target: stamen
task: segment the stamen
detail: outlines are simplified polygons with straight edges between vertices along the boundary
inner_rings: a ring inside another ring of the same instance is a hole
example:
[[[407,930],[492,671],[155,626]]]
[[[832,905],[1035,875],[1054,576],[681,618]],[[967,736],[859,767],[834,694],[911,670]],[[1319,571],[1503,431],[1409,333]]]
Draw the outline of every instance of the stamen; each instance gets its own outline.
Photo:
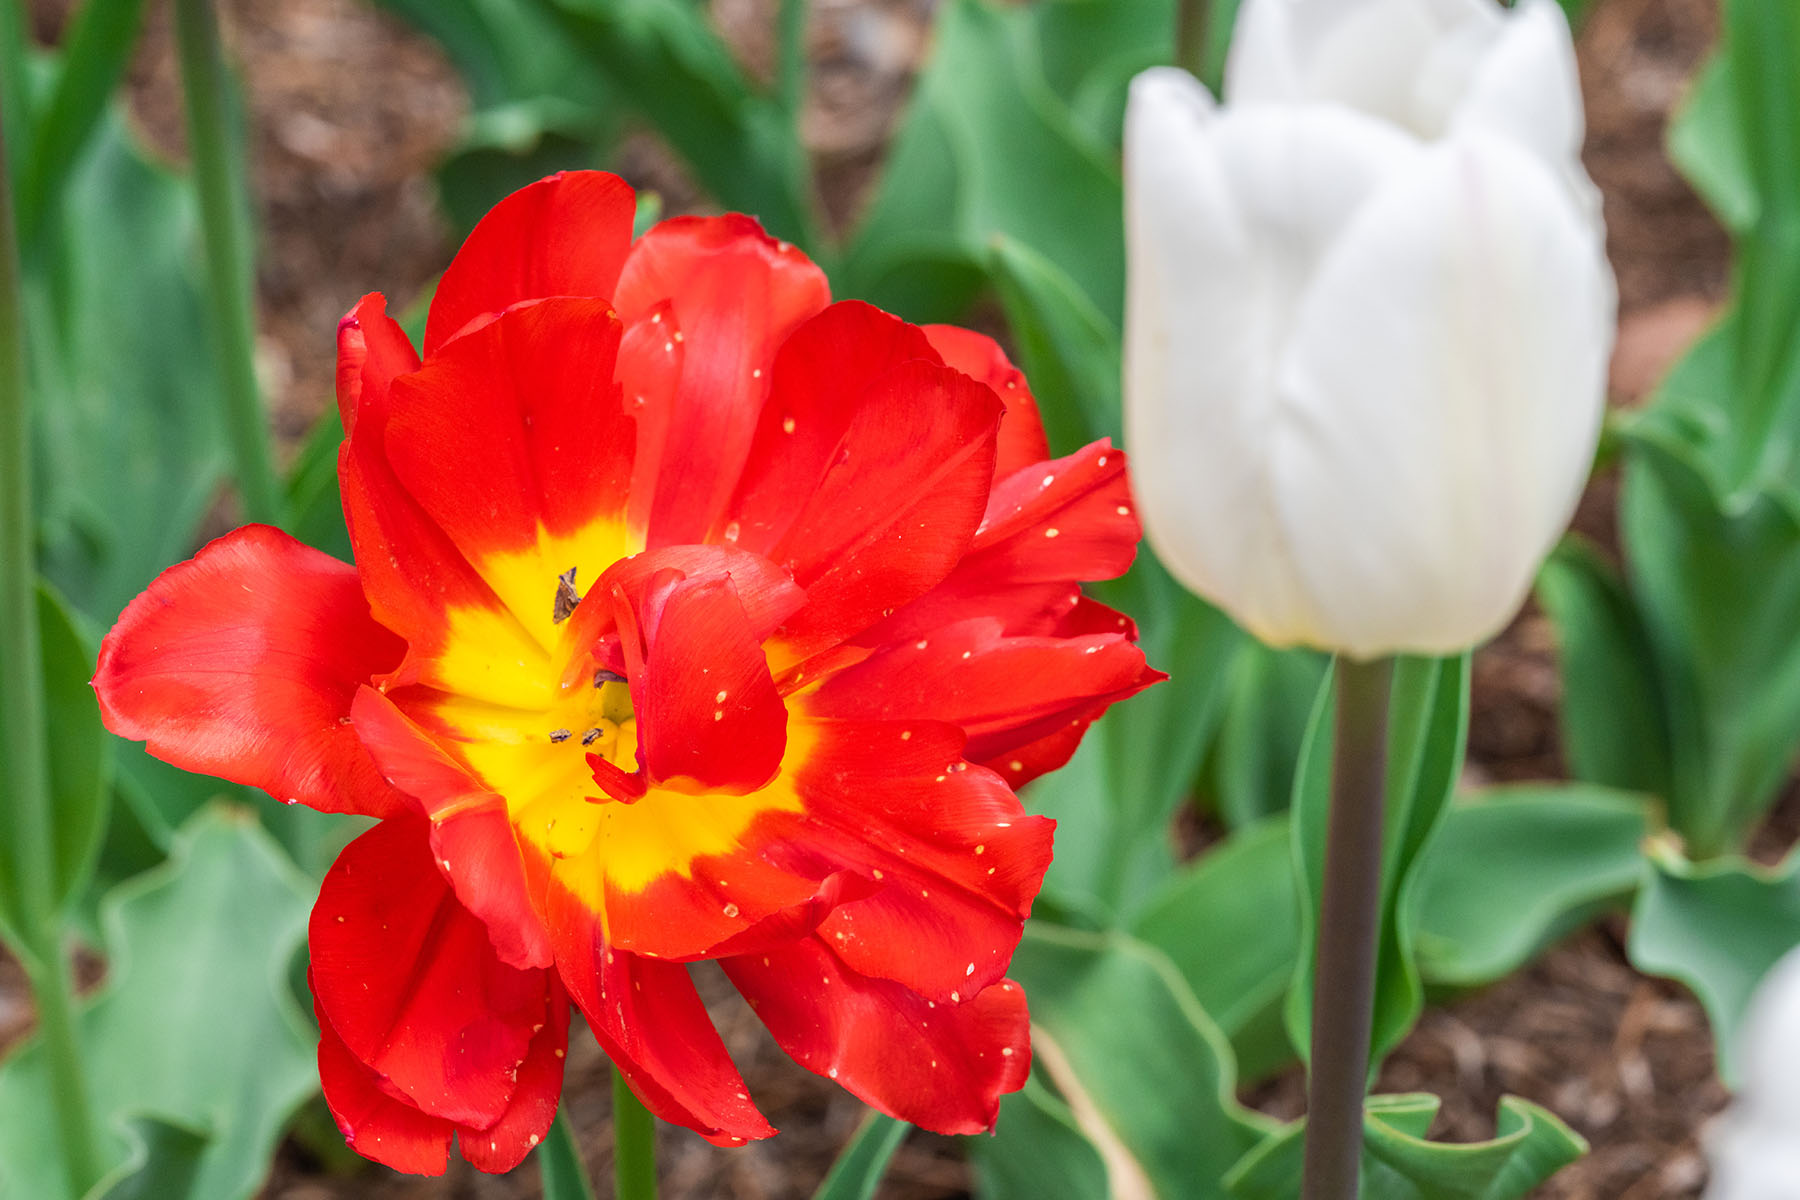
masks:
[[[575,586],[577,567],[572,567],[559,576],[553,606],[553,623],[560,624],[571,616],[582,599]]]
[[[549,740],[553,743],[559,744],[568,741],[572,735],[571,730],[564,728],[561,728],[550,731],[549,735]]]
[[[598,689],[609,683],[622,683],[627,681],[624,676],[610,670],[602,668],[595,671],[593,678],[593,686]]]
[[[581,744],[584,746],[591,746],[601,735],[601,730],[597,727],[591,728],[584,732],[581,738]]]

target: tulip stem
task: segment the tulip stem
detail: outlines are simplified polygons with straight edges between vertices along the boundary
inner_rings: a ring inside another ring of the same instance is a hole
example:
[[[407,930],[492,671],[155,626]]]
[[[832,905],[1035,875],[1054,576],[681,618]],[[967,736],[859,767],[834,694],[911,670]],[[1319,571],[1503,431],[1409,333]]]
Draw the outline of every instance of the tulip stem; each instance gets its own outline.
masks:
[[[81,1196],[101,1175],[88,1089],[73,1018],[73,989],[63,948],[57,889],[41,651],[37,616],[35,548],[31,501],[30,412],[24,349],[22,292],[7,153],[6,114],[0,114],[0,762],[0,820],[12,833],[0,852],[11,857],[10,871],[16,890],[19,951],[33,992],[68,1194]]]
[[[624,1078],[615,1068],[613,1082],[614,1158],[615,1200],[656,1200],[657,1191],[654,1118],[631,1091]]]
[[[188,139],[199,198],[213,328],[221,361],[227,423],[240,499],[247,520],[274,524],[280,516],[280,493],[270,453],[254,363],[253,291],[246,219],[238,207],[243,170],[235,158],[228,118],[229,84],[210,0],[175,0],[176,35],[186,110]]]
[[[1336,707],[1332,782],[1319,917],[1312,1016],[1308,1117],[1306,1132],[1302,1200],[1356,1200],[1359,1188],[1364,1098],[1367,1087],[1377,957],[1382,870],[1388,705],[1392,674],[1391,658],[1362,663],[1341,656],[1336,662]]]
[[[1206,61],[1212,10],[1212,0],[1178,0],[1175,45],[1175,63],[1200,79],[1207,80]]]

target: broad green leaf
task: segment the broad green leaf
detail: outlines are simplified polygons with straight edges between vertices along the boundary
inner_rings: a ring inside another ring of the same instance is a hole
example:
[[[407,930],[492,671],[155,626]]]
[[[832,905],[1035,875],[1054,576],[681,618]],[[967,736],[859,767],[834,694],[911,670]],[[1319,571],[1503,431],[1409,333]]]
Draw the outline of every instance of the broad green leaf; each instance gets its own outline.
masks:
[[[1667,128],[1668,156],[1728,229],[1741,233],[1753,227],[1760,205],[1757,185],[1737,117],[1733,67],[1724,55],[1713,55],[1695,77],[1683,103]]]
[[[1286,811],[1293,794],[1294,772],[1313,706],[1329,662],[1324,656],[1305,650],[1278,651],[1248,640],[1230,675],[1218,732],[1208,751],[1202,786],[1203,797],[1232,829],[1242,828],[1273,814]]]
[[[89,1057],[92,1106],[103,1124],[108,1169],[128,1161],[131,1149],[120,1122],[152,1116],[203,1131],[208,1139],[196,1172],[193,1195],[218,1200],[250,1196],[266,1175],[275,1143],[291,1111],[316,1087],[313,1033],[286,984],[289,964],[304,936],[313,889],[247,814],[217,808],[206,810],[181,832],[169,864],[121,887],[108,898],[102,913],[111,972],[106,988],[78,1014],[79,1035]],[[59,1156],[42,1153],[55,1136],[44,1097],[47,1084],[40,1046],[33,1039],[0,1065],[0,1192],[22,1198],[65,1195]]]
[[[30,145],[30,158],[19,182],[17,220],[22,244],[31,245],[47,207],[54,204],[70,170],[87,145],[116,91],[135,43],[143,5],[141,0],[84,0],[64,36],[53,82],[39,112]]]
[[[54,902],[60,910],[87,883],[104,829],[111,778],[111,738],[102,726],[94,691],[87,685],[94,672],[95,652],[78,631],[72,613],[48,585],[40,584],[37,595],[38,621],[43,664],[54,843]]]
[[[996,1139],[985,1144],[980,1138],[967,1143],[977,1195],[985,1200],[1038,1200],[1053,1196],[1106,1197],[1109,1170],[1100,1153],[1088,1139],[1066,1103],[1045,1087],[1034,1073],[1021,1091],[1003,1097]]]
[[[608,126],[598,126],[591,110],[580,108],[559,97],[534,97],[474,113],[464,128],[458,147],[437,169],[438,196],[456,231],[464,237],[497,202],[512,192],[557,171],[593,167],[602,164],[615,132]]]
[[[809,192],[809,164],[789,116],[775,97],[753,87],[698,7],[678,0],[544,0],[590,62],[614,87],[617,100],[648,120],[691,167],[699,181],[725,207],[754,214],[773,233],[819,253]]]
[[[126,1122],[126,1135],[131,1146],[127,1160],[87,1192],[93,1200],[176,1200],[194,1195],[194,1187],[208,1142],[208,1135],[203,1131],[152,1116],[146,1116]]]
[[[339,448],[344,436],[341,421],[335,404],[328,406],[310,432],[290,470],[285,499],[284,528],[299,539],[344,561],[351,561],[352,552],[343,513],[337,473]]]
[[[999,234],[992,241],[986,262],[1012,330],[1020,364],[1028,378],[1054,454],[1067,454],[1101,437],[1122,438],[1122,415],[1120,403],[1121,348],[1119,330],[1098,312],[1064,271],[1042,255],[1014,239]]]
[[[1576,779],[1667,797],[1672,789],[1671,742],[1662,684],[1650,640],[1630,591],[1594,546],[1574,534],[1566,536],[1540,570],[1535,593],[1555,626],[1563,686],[1560,725],[1565,751]]]
[[[1731,849],[1773,801],[1800,741],[1800,517],[1769,494],[1759,494],[1738,512],[1724,510],[1690,458],[1658,442],[1635,440],[1626,463],[1620,505],[1620,519],[1634,599],[1655,654],[1673,741],[1668,819],[1698,858]]]
[[[1395,661],[1389,716],[1380,938],[1370,1061],[1378,1063],[1412,1026],[1423,1007],[1423,987],[1416,958],[1417,886],[1425,849],[1440,826],[1462,764],[1469,712],[1468,656],[1447,659],[1401,658]],[[1299,899],[1302,936],[1285,1011],[1288,1036],[1304,1061],[1309,1055],[1317,918],[1330,805],[1335,685],[1330,681],[1322,688],[1296,774],[1293,808],[1293,847],[1302,885]]]
[[[1137,72],[1173,59],[1177,4],[1172,0],[1050,0],[1033,8],[1038,61],[1049,90],[1066,101],[1073,122],[1094,141],[1118,149],[1122,136],[1127,83]]]
[[[190,188],[140,157],[116,111],[103,118],[91,147],[73,169],[56,214],[67,232],[49,270],[33,279],[30,294],[31,362],[40,471],[33,473],[41,532],[41,566],[72,606],[104,628],[158,571],[191,552],[197,526],[216,496],[224,460],[217,381],[200,293],[193,277],[197,227]]]
[[[953,286],[932,288],[938,264],[960,261],[980,266],[995,235],[1006,235],[1050,257],[1105,320],[1117,328],[1123,307],[1122,183],[1113,148],[1084,130],[1046,82],[1040,63],[1032,10],[976,0],[949,0],[939,7],[933,33],[933,54],[917,84],[873,201],[834,279],[842,294],[864,298],[912,320],[947,320],[957,317],[973,293]],[[932,278],[918,278],[921,263],[934,270]]]
[[[1272,1128],[1273,1121],[1241,1106],[1235,1098],[1235,1071],[1225,1037],[1163,954],[1130,937],[1081,933],[1034,924],[1028,927],[1010,971],[1030,996],[1033,1021],[1033,1078],[1058,1094],[1069,1124],[1039,1113],[1012,1126],[1008,1115],[1031,1102],[1012,1098],[1003,1108],[997,1136],[967,1141],[982,1179],[1020,1180],[1038,1173],[1028,1160],[1087,1161],[1070,1143],[1078,1134],[1101,1160],[1110,1195],[1185,1197],[1218,1178]],[[1024,1195],[1002,1190],[989,1195]]]
[[[1648,803],[1644,797],[1583,784],[1526,784],[1499,788],[1460,799],[1449,812],[1419,871],[1417,955],[1422,976],[1431,984],[1470,987],[1489,983],[1515,971],[1548,943],[1606,907],[1624,901],[1636,887],[1642,871],[1640,845],[1648,831]]]
[[[1585,1152],[1587,1143],[1547,1110],[1516,1097],[1501,1097],[1495,1139],[1477,1143],[1440,1143],[1423,1140],[1442,1101],[1431,1095],[1371,1096],[1365,1108],[1362,1193],[1374,1200],[1519,1200]],[[1300,1192],[1304,1126],[1304,1119],[1285,1126],[1238,1164],[1229,1178],[1230,1194],[1238,1200],[1290,1200]]]
[[[1278,1018],[1300,946],[1301,927],[1288,821],[1284,814],[1238,832],[1181,869],[1132,921],[1131,933],[1165,953],[1204,1009],[1232,1041],[1241,1074],[1248,1079],[1261,1077],[1293,1057]]]
[[[605,107],[616,102],[607,84],[586,59],[578,41],[563,28],[547,0],[379,0],[382,4],[439,42],[470,89],[478,115],[519,101],[554,97],[566,102],[570,110],[589,114],[588,120],[606,124]]]
[[[890,1163],[911,1128],[909,1124],[872,1111],[864,1119],[850,1143],[840,1155],[814,1195],[814,1200],[872,1200]]]
[[[1737,1079],[1737,1033],[1757,983],[1783,954],[1800,944],[1800,855],[1792,855],[1778,868],[1770,871],[1741,859],[1722,859],[1700,864],[1689,862],[1671,845],[1655,845],[1647,857],[1642,885],[1634,908],[1628,945],[1629,958],[1639,970],[1680,980],[1691,989],[1706,1010],[1715,1037],[1721,1076],[1729,1083]]]

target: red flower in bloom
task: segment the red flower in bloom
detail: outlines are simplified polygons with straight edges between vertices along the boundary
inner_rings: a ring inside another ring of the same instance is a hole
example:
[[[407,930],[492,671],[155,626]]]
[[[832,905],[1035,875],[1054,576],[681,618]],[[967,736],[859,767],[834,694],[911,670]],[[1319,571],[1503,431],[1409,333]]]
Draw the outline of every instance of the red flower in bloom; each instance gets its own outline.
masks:
[[[180,766],[265,788],[281,799],[378,818],[326,875],[310,929],[325,1097],[355,1149],[405,1171],[441,1171],[453,1133],[476,1167],[509,1169],[547,1130],[560,1093],[569,999],[647,1107],[724,1145],[771,1134],[709,1021],[684,964],[714,958],[793,1057],[886,1112],[941,1132],[981,1131],[1029,1070],[1025,996],[1003,975],[1051,855],[1051,821],[1025,815],[1012,788],[1067,759],[1087,725],[1110,704],[1153,682],[1127,619],[1081,597],[1076,583],[1125,571],[1139,537],[1120,453],[1102,442],[1052,462],[1026,383],[990,339],[955,328],[917,328],[859,302],[831,303],[819,269],[743,216],[666,221],[632,244],[633,194],[614,176],[587,172],[548,178],[505,199],[476,229],[440,282],[419,356],[373,295],[339,326],[340,479],[357,565],[344,565],[266,526],[240,528],[165,573],[127,609],[103,645],[96,682],[108,727]]]

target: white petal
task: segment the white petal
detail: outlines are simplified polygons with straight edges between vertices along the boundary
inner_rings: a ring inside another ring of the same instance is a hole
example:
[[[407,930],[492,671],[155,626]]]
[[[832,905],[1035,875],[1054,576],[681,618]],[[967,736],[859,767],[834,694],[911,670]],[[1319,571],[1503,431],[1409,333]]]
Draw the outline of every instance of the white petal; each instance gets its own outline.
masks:
[[[1487,44],[1498,35],[1502,13],[1490,0],[1247,0],[1237,19],[1224,94],[1231,103],[1293,103],[1336,101],[1429,138],[1441,132],[1462,87],[1446,92],[1445,81],[1465,82]]]
[[[1387,176],[1403,170],[1422,151],[1391,126],[1340,108],[1256,108],[1222,114],[1190,76],[1163,68],[1140,76],[1132,88],[1125,132],[1128,277],[1125,386],[1128,448],[1134,453],[1134,483],[1151,541],[1175,574],[1260,635],[1274,638],[1315,624],[1290,560],[1270,492],[1269,449],[1280,420],[1274,388],[1277,358],[1291,336],[1299,304],[1331,244]]]
[[[1706,1140],[1713,1173],[1706,1195],[1707,1200],[1789,1200],[1800,1177],[1800,948],[1781,958],[1756,990],[1739,1035],[1736,1058],[1744,1078],[1734,1103]]]
[[[1582,102],[1574,47],[1566,17],[1555,0],[1521,0],[1475,69],[1451,119],[1455,128],[1479,126],[1511,136],[1558,166],[1579,158],[1584,133]]]
[[[1323,263],[1301,309],[1279,381],[1284,436],[1275,446],[1273,490],[1307,590],[1325,621],[1314,640],[1364,657],[1395,652],[1449,653],[1489,637],[1515,612],[1544,553],[1562,531],[1581,492],[1598,434],[1616,305],[1613,281],[1594,230],[1543,162],[1507,139],[1471,132],[1435,146],[1412,172],[1372,199]]]

